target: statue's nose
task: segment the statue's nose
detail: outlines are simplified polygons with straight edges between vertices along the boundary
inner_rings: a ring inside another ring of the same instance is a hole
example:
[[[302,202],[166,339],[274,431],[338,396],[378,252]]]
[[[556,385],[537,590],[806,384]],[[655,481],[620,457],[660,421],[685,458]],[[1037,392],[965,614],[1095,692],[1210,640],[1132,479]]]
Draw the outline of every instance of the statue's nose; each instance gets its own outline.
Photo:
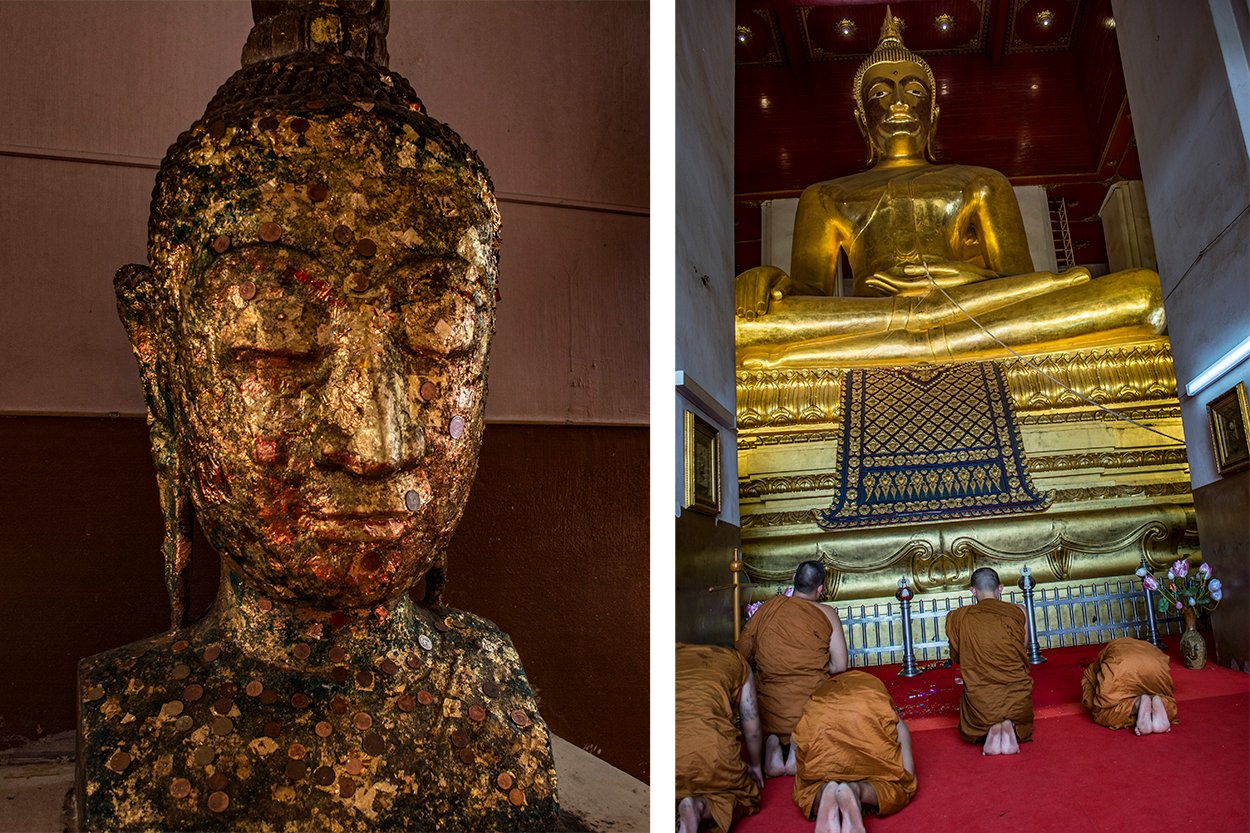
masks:
[[[317,434],[317,462],[321,467],[345,469],[363,477],[383,477],[413,465],[422,455],[424,448],[423,434],[410,415],[405,378],[387,367],[385,356],[374,350],[360,350],[353,356],[343,356],[335,363],[323,393],[323,416]]]

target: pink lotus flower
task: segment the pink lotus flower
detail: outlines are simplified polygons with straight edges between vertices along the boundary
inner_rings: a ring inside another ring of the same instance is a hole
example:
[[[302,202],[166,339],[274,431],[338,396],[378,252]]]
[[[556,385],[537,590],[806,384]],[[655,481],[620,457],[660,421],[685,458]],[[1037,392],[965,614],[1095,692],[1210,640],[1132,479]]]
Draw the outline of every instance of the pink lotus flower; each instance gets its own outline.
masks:
[[[1179,559],[1173,564],[1170,572],[1174,573],[1176,577],[1183,577],[1187,576],[1189,568],[1188,562],[1183,559]]]
[[[1176,603],[1175,601],[1175,608],[1178,610],[1182,610],[1183,606],[1181,602],[1177,601]]]
[[[1153,591],[1157,591],[1159,587],[1158,581],[1156,580],[1154,576],[1147,574],[1142,579],[1143,586],[1148,590]]]
[[[1204,562],[1199,566],[1198,571],[1200,575],[1203,579],[1209,578],[1212,572],[1211,568],[1208,564]]]

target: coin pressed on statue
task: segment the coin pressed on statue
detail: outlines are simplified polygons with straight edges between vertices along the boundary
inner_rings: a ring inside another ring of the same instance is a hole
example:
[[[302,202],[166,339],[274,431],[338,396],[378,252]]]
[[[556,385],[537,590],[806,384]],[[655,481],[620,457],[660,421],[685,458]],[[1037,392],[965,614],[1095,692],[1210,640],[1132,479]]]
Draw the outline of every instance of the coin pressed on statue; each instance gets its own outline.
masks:
[[[472,704],[468,710],[468,715],[469,719],[475,722],[481,722],[485,720],[486,716],[486,712],[484,708],[477,704]]]
[[[231,243],[231,239],[229,235],[222,234],[216,237],[212,242],[211,247],[215,252],[219,254],[223,253],[229,249]]]
[[[215,813],[219,813],[223,812],[228,808],[230,801],[229,796],[224,792],[218,791],[210,794],[207,800],[207,805],[210,810]]]
[[[304,758],[307,752],[306,748],[301,743],[295,742],[288,747],[287,753],[290,758],[294,760],[299,760]]]
[[[233,722],[228,718],[223,716],[213,720],[211,725],[212,731],[215,735],[222,736],[229,735],[233,730]]]
[[[195,763],[201,766],[206,766],[214,761],[216,754],[215,750],[207,745],[201,745],[193,754],[193,759]]]
[[[311,647],[306,643],[300,642],[292,646],[291,651],[292,655],[301,660],[307,660],[311,654]]]
[[[170,782],[169,794],[176,799],[181,799],[187,797],[191,791],[191,784],[189,780],[185,778],[177,778]]]
[[[510,790],[515,782],[510,772],[501,772],[496,779],[496,783],[499,788],[505,791]]]
[[[468,733],[463,729],[456,729],[450,734],[452,744],[458,748],[462,748],[468,745],[469,739]]]
[[[263,242],[272,243],[278,242],[281,238],[284,230],[278,223],[266,222],[260,225],[258,232],[259,237]]]
[[[350,775],[359,775],[363,770],[363,762],[358,758],[353,757],[347,760],[344,766],[346,772]]]
[[[285,774],[288,780],[295,782],[302,780],[307,772],[307,765],[302,761],[294,760],[287,763],[285,770]]]
[[[528,715],[525,711],[519,709],[511,712],[510,717],[513,723],[519,727],[524,728],[530,724],[530,719]]]
[[[264,686],[259,680],[250,680],[245,687],[245,693],[251,697],[258,697],[264,692]]]
[[[420,690],[417,695],[417,699],[420,704],[424,706],[427,706],[432,704],[434,700],[433,694],[425,690]]]
[[[131,764],[132,760],[131,756],[127,753],[119,750],[113,753],[109,758],[105,764],[106,767],[116,773],[121,773]]]
[[[433,641],[427,634],[421,634],[418,638],[418,643],[424,650],[428,651],[433,649]]]
[[[210,790],[217,791],[224,790],[228,784],[229,780],[225,773],[219,771],[210,776],[208,783]]]
[[[346,652],[344,648],[340,646],[334,646],[328,650],[328,658],[335,663],[343,663],[346,659]]]
[[[356,713],[353,717],[353,725],[358,729],[363,731],[368,729],[372,726],[373,722],[371,715],[362,711]]]
[[[175,665],[170,674],[171,678],[175,680],[182,680],[189,676],[190,672],[190,668],[186,665],[182,663]]]
[[[509,801],[516,806],[522,806],[525,802],[525,797],[523,792],[518,788],[513,788],[509,793]]]
[[[213,662],[221,655],[221,649],[219,646],[213,645],[207,647],[203,652],[202,657],[205,662]]]
[[[335,779],[335,775],[334,771],[331,767],[322,765],[316,769],[313,776],[314,782],[321,786],[328,786],[334,783]]]
[[[470,765],[475,762],[475,755],[472,749],[465,747],[467,748],[462,748],[458,751],[458,755],[463,764]]]
[[[339,778],[340,796],[343,798],[350,798],[354,795],[356,788],[354,781],[350,778],[346,776]]]
[[[385,752],[386,746],[385,742],[381,736],[375,733],[370,733],[364,738],[363,747],[366,752],[373,756],[377,756],[381,755]]]

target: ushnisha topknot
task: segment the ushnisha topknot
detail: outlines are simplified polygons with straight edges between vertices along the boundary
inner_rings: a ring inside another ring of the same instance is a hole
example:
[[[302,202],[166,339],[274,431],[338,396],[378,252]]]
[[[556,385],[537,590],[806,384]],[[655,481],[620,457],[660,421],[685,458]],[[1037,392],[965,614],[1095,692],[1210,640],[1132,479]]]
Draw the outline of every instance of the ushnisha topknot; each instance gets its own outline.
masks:
[[[430,116],[408,80],[386,67],[389,6],[384,0],[344,0],[328,6],[320,0],[253,0],[254,25],[242,54],[242,66],[216,92],[201,117],[171,145],[162,161],[153,192],[149,230],[149,253],[154,264],[171,245],[188,242],[177,218],[190,216],[220,188],[238,188],[243,182],[218,182],[212,159],[217,153],[230,154],[237,146],[300,129],[305,122],[364,118],[386,127],[393,136],[386,162],[391,164],[401,145],[415,147],[415,154],[459,173],[461,182],[480,182],[470,190],[481,192],[494,217],[484,224],[497,239],[499,224],[490,174],[474,150],[449,126]],[[265,160],[231,159],[232,176],[247,178],[246,171]],[[205,187],[188,192],[184,180],[197,175]],[[293,138],[302,145],[304,137]]]

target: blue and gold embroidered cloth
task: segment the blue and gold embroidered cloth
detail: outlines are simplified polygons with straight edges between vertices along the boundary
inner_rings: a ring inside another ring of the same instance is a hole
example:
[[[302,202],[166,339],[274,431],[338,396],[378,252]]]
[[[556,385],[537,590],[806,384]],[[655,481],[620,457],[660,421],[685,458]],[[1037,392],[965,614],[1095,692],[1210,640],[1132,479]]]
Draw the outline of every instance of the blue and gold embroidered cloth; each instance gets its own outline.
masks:
[[[844,392],[844,423],[839,491],[830,509],[819,513],[818,524],[827,529],[919,522],[1040,511],[1049,505],[1051,497],[1035,490],[1025,467],[1018,429],[1001,370],[991,362],[952,365],[848,370]]]

